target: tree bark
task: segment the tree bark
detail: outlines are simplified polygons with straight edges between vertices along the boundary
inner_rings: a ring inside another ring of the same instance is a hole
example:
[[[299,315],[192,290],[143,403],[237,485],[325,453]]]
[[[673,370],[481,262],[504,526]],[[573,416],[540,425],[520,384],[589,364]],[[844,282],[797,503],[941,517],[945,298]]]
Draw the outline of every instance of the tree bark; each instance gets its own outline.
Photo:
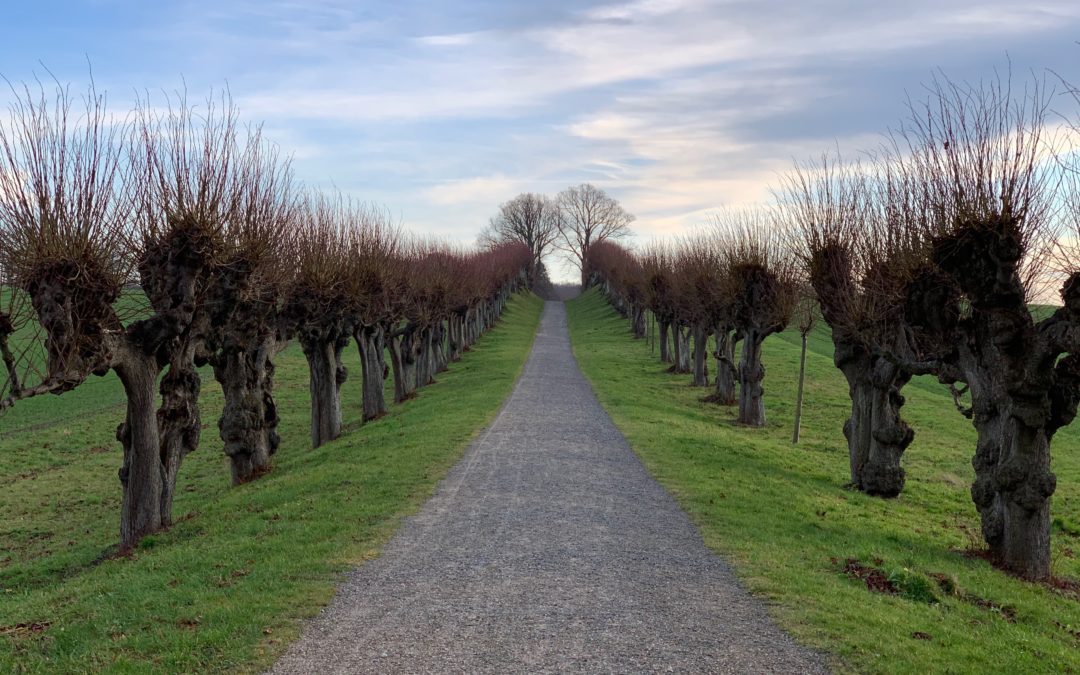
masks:
[[[646,316],[644,306],[635,303],[632,307],[632,333],[636,339],[643,339],[646,335]]]
[[[384,390],[384,382],[388,370],[385,359],[384,329],[380,326],[366,326],[356,331],[354,337],[358,347],[361,362],[363,421],[367,422],[379,418],[387,412]]]
[[[708,360],[707,341],[708,333],[704,324],[699,322],[693,325],[691,330],[693,339],[693,367],[692,386],[703,387],[708,387],[708,377],[707,366]]]
[[[670,371],[677,374],[687,374],[691,372],[690,357],[690,349],[689,330],[685,328],[677,322],[672,323],[674,351],[674,363]]]
[[[120,548],[126,550],[136,545],[142,537],[162,528],[161,502],[163,489],[159,431],[156,410],[155,386],[159,370],[155,357],[142,354],[135,349],[125,349],[114,367],[124,387],[127,400],[125,421],[118,426],[116,436],[122,445],[124,455],[119,477],[123,489],[120,530]]]
[[[720,328],[715,331],[716,349],[714,355],[716,362],[715,391],[710,401],[722,405],[733,405],[737,402],[736,385],[738,374],[734,353],[735,345],[737,341],[733,332],[725,328]]]
[[[278,341],[272,336],[266,336],[252,347],[227,349],[213,359],[214,374],[221,387],[225,400],[224,408],[218,424],[220,437],[224,444],[224,451],[230,460],[232,483],[237,485],[251,481],[269,472],[271,468],[271,459],[278,449],[280,439],[277,429],[279,418],[273,395],[273,377],[275,369],[272,358],[278,347]]]
[[[972,386],[973,421],[978,433],[978,445],[972,463],[977,475],[970,492],[980,515],[983,536],[994,559],[1008,570],[1030,579],[1044,579],[1050,577],[1050,498],[1056,488],[1056,478],[1050,469],[1049,437],[1041,418],[1006,398],[993,399],[988,381]]]
[[[310,377],[311,409],[311,432],[312,446],[316,448],[339,437],[341,432],[340,388],[347,378],[347,370],[341,362],[341,355],[348,339],[319,339],[301,338],[301,344],[308,362]]]
[[[390,343],[391,359],[395,388],[395,402],[400,403],[412,397],[416,388],[417,376],[416,372],[415,331],[411,328],[407,328],[403,333],[392,338]]]
[[[672,358],[669,343],[669,334],[671,325],[670,321],[658,318],[659,327],[660,361],[663,363],[672,363]]]
[[[201,380],[194,364],[194,344],[186,338],[176,347],[170,364],[160,384],[161,404],[157,412],[160,441],[162,481],[161,506],[161,524],[166,527],[172,523],[172,506],[178,472],[183,459],[198,447],[201,434],[201,420],[198,405],[198,399],[201,388]]]
[[[848,444],[851,485],[868,494],[885,497],[895,497],[902,491],[905,481],[905,473],[900,462],[903,453],[913,440],[914,432],[901,418],[900,411],[905,401],[900,392],[911,376],[885,359],[871,355],[859,342],[842,339],[834,328],[834,361],[847,380],[852,404],[851,413],[843,428]]]
[[[761,347],[764,337],[755,329],[750,329],[744,334],[742,355],[739,367],[739,407],[738,422],[745,425],[755,427],[764,427],[766,422],[763,397],[764,391],[762,384],[766,370],[761,362]]]

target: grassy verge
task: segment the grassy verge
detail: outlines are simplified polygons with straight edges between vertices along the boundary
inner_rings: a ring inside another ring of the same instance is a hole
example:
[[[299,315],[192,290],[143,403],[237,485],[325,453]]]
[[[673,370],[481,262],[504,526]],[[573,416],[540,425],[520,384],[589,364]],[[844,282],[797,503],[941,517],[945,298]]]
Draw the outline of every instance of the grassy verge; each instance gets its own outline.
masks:
[[[894,501],[873,498],[843,488],[848,476],[846,445],[841,429],[850,406],[844,377],[833,367],[827,326],[811,335],[802,443],[790,444],[799,353],[797,332],[772,337],[765,344],[767,429],[755,430],[734,426],[735,411],[700,402],[705,390],[688,387],[689,377],[668,374],[645,342],[631,339],[626,325],[594,291],[568,303],[574,353],[600,399],[649,469],[675,496],[698,525],[707,544],[728,559],[751,590],[768,601],[772,617],[804,643],[831,653],[839,670],[862,672],[1069,672],[1080,670],[1080,605],[1074,592],[1054,590],[1011,578],[963,552],[981,545],[977,515],[968,493],[976,434],[940,385],[924,378],[909,384],[904,415],[918,435],[904,457],[908,480],[904,493]],[[1054,574],[1074,579],[1080,576],[1074,549],[1080,542],[1080,428],[1076,424],[1060,432],[1054,442],[1058,489],[1054,499]]]
[[[342,438],[315,451],[309,448],[307,371],[300,349],[291,346],[279,359],[276,380],[283,440],[273,473],[251,484],[232,489],[215,422],[222,403],[219,389],[209,374],[203,378],[203,447],[184,461],[174,511],[179,521],[168,531],[146,539],[129,559],[106,558],[117,536],[120,490],[116,475],[121,453],[112,433],[122,414],[120,385],[108,377],[59,398],[26,401],[4,417],[0,433],[0,672],[75,672],[108,670],[142,672],[256,671],[268,666],[330,597],[345,570],[376,555],[405,515],[416,509],[480,429],[491,420],[521,371],[538,324],[542,301],[533,296],[513,299],[501,323],[435,383],[382,419],[361,428],[358,355],[343,396],[346,430]]]

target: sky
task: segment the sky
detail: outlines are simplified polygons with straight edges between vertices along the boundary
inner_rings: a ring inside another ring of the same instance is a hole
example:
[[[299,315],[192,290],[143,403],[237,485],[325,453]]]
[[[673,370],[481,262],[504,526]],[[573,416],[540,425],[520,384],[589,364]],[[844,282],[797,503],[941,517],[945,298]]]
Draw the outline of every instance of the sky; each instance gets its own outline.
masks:
[[[174,92],[186,86],[190,100],[227,86],[246,121],[264,123],[265,134],[293,157],[295,174],[306,186],[339,188],[352,196],[382,205],[411,231],[470,243],[501,203],[524,191],[551,194],[584,181],[600,186],[636,216],[634,241],[680,234],[706,222],[717,207],[769,200],[769,189],[795,162],[837,150],[846,155],[873,148],[904,115],[908,98],[918,98],[937,68],[955,80],[978,80],[1011,69],[1015,77],[1048,71],[1080,84],[1080,1],[912,0],[893,4],[858,0],[634,0],[629,2],[476,0],[347,1],[343,0],[43,0],[4,4],[0,73],[14,83],[48,75],[81,88],[92,78],[122,110],[140,93]],[[574,271],[552,260],[555,278],[575,279]],[[12,98],[0,88],[0,105]]]

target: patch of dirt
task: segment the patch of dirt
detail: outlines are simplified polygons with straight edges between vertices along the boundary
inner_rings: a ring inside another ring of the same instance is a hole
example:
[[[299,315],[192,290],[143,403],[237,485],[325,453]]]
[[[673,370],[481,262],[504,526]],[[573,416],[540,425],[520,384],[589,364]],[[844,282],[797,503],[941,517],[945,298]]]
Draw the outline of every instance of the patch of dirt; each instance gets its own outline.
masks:
[[[0,635],[16,637],[27,637],[39,634],[45,632],[50,626],[52,622],[44,621],[39,622],[29,622],[0,627]]]
[[[1080,581],[1075,580],[1062,577],[1053,577],[1045,584],[1054,592],[1074,600],[1080,601]]]
[[[960,597],[965,601],[975,605],[985,610],[999,614],[1008,623],[1016,623],[1016,611],[1014,607],[1000,605],[994,602],[984,598],[970,594],[965,593]]]
[[[926,632],[920,631],[916,631],[911,634],[911,637],[915,639],[928,641],[932,640],[932,636]]]
[[[865,565],[856,559],[849,558],[844,561],[842,568],[843,573],[851,578],[863,581],[870,591],[886,594],[897,595],[898,589],[888,578],[883,570]],[[838,565],[838,561],[834,558],[832,562]]]

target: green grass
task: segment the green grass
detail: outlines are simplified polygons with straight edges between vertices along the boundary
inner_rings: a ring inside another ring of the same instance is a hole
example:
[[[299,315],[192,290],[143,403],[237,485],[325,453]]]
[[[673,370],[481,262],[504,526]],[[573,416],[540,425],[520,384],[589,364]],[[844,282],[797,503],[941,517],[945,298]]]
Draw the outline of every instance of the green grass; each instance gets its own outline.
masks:
[[[114,377],[99,378],[62,397],[23,401],[0,420],[0,672],[166,672],[257,671],[269,665],[298,634],[304,618],[313,616],[331,597],[345,570],[376,555],[405,515],[415,510],[479,430],[493,417],[522,368],[538,324],[542,302],[534,296],[514,298],[501,323],[434,384],[371,425],[360,426],[359,358],[354,350],[348,357],[352,373],[342,396],[346,428],[343,438],[312,451],[309,447],[309,403],[305,360],[295,344],[279,357],[276,380],[283,438],[273,473],[253,483],[233,489],[215,425],[222,402],[218,385],[204,373],[202,448],[188,457],[181,469],[174,512],[178,522],[167,532],[147,537],[130,558],[106,558],[118,536],[120,489],[117,476],[121,453],[113,434],[122,414],[122,393]]]
[[[860,672],[1068,672],[1080,670],[1080,602],[1056,591],[1012,578],[961,552],[981,545],[977,514],[968,492],[976,434],[939,383],[923,378],[908,385],[904,415],[917,434],[904,459],[908,483],[899,499],[883,500],[845,489],[849,476],[846,444],[841,429],[849,410],[846,382],[833,365],[827,326],[811,334],[802,442],[796,447],[790,442],[799,354],[799,335],[791,331],[768,339],[765,345],[767,427],[758,431],[734,425],[735,410],[699,402],[705,390],[688,387],[689,377],[668,374],[645,342],[632,340],[625,322],[593,291],[569,303],[569,320],[575,355],[599,398],[654,476],[672,492],[697,524],[708,546],[728,559],[751,590],[767,601],[773,618],[803,643],[830,652],[838,670]],[[1080,541],[1080,425],[1072,425],[1054,439],[1054,465],[1059,485],[1053,500],[1053,554],[1055,575],[1077,579],[1080,568],[1074,552]],[[860,566],[866,574],[872,567],[897,588],[895,595],[870,592],[865,581],[853,577]],[[849,559],[857,561],[849,575],[843,569]]]

